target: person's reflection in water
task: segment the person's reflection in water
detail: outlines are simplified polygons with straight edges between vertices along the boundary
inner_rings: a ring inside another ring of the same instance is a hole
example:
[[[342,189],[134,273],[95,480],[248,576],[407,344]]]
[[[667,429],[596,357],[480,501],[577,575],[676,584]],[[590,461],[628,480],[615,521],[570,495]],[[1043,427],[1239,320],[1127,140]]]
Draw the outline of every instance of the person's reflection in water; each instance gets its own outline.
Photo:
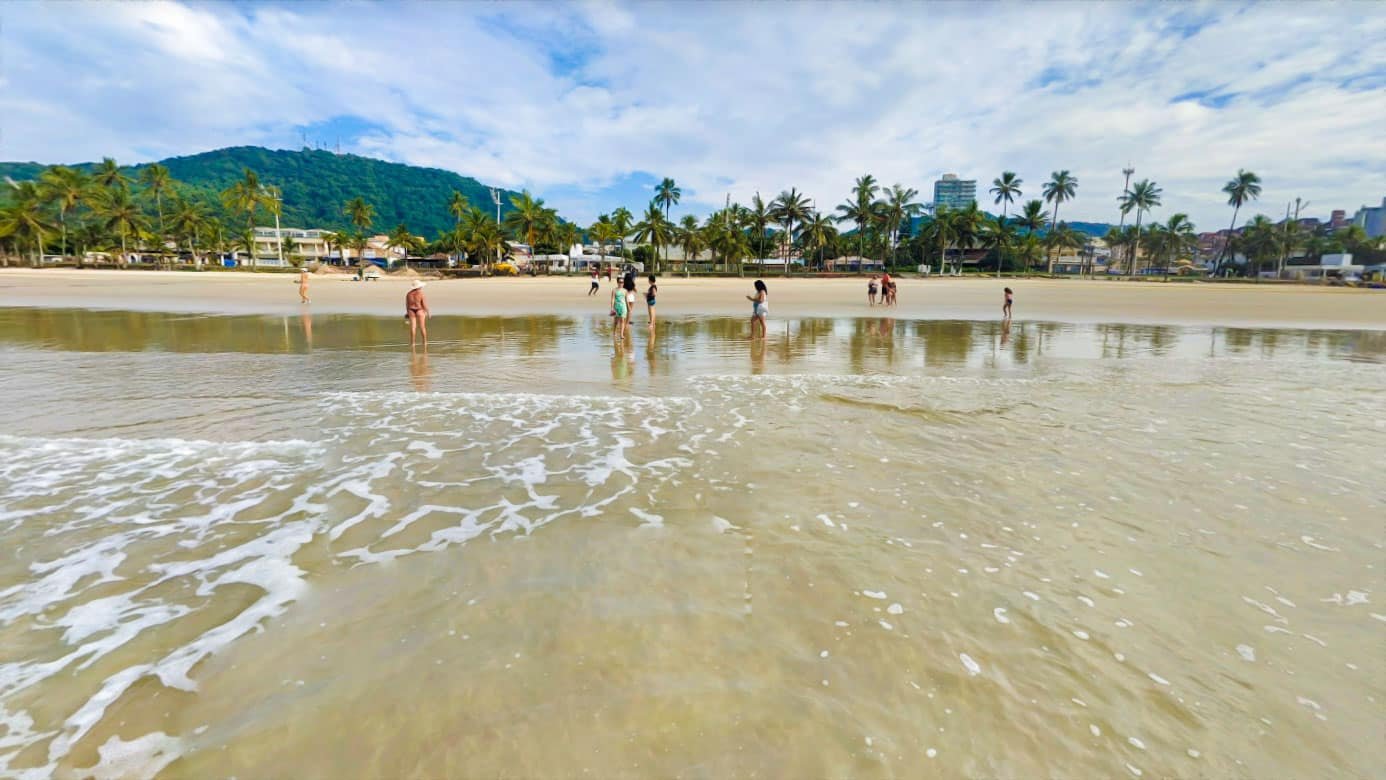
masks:
[[[657,370],[656,357],[657,359],[656,344],[656,330],[651,326],[647,343],[646,352],[647,365],[650,376],[656,375]]]
[[[750,354],[751,374],[756,375],[763,374],[765,369],[766,344],[764,340],[753,340],[750,342]]]
[[[1011,320],[1008,318],[1002,321],[1001,335],[1000,340],[1000,345],[1004,347],[1008,346],[1011,326]]]
[[[428,361],[428,353],[426,349],[421,351],[412,351],[410,358],[410,370],[411,382],[416,392],[431,392],[431,371]]]
[[[634,362],[633,352],[618,344],[614,352],[611,363],[612,377],[614,381],[624,382],[630,379]]]
[[[306,310],[301,314],[301,321],[307,347],[311,351],[313,338],[312,333],[312,317],[310,312]]]

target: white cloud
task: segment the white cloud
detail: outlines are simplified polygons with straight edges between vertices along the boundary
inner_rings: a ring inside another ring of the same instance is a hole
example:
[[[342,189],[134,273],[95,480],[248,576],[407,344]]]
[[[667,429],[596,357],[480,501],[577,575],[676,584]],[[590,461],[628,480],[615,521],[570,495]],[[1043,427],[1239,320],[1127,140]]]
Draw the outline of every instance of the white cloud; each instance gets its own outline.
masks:
[[[1003,168],[1020,172],[1030,198],[1053,169],[1067,168],[1081,179],[1077,198],[1063,216],[1109,221],[1127,161],[1166,190],[1161,216],[1184,210],[1204,227],[1219,227],[1229,215],[1218,188],[1240,167],[1259,171],[1266,183],[1260,210],[1275,214],[1296,195],[1311,199],[1317,212],[1375,202],[1386,192],[1386,16],[1373,4],[1213,6],[1102,4],[588,4],[569,5],[422,4],[416,5],[289,4],[278,6],[146,3],[10,5],[1,37],[7,86],[0,99],[0,158],[74,161],[112,154],[123,160],[147,159],[239,143],[296,146],[296,127],[338,116],[355,116],[379,128],[351,141],[354,150],[399,161],[449,168],[499,185],[594,193],[566,206],[580,222],[618,205],[603,188],[635,172],[677,178],[693,211],[795,186],[826,207],[842,200],[857,174],[914,186],[927,198],[934,178],[947,170],[978,179],[981,191]],[[1174,98],[1206,93],[1209,105]]]

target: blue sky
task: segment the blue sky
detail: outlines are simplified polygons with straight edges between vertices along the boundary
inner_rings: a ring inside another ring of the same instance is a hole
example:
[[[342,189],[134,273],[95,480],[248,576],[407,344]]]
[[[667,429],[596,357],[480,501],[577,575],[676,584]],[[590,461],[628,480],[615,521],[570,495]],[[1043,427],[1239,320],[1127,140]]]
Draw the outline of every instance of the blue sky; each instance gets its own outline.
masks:
[[[1379,202],[1386,192],[1386,9],[1379,3],[1291,4],[1191,4],[727,3],[171,3],[8,3],[0,33],[0,159],[74,163],[109,155],[130,163],[244,143],[296,149],[304,143],[451,170],[509,188],[528,188],[580,224],[622,205],[639,213],[662,176],[675,177],[685,193],[675,217],[795,187],[825,207],[842,201],[859,174],[916,188],[926,200],[944,171],[980,180],[979,195],[1002,170],[1017,171],[1029,199],[1053,170],[1067,169],[1079,178],[1078,195],[1060,217],[1113,222],[1125,164],[1164,188],[1164,204],[1155,219],[1184,211],[1202,228],[1216,229],[1231,217],[1219,187],[1241,167],[1261,174],[1265,191],[1251,213],[1283,214],[1286,201],[1306,197],[1314,214]]]

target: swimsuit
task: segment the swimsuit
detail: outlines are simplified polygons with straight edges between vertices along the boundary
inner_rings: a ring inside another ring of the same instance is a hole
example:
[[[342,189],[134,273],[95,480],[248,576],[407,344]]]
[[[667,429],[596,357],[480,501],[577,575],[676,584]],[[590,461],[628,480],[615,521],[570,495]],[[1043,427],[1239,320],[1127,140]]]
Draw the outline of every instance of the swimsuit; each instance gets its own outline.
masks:
[[[627,309],[626,308],[627,304],[624,295],[618,295],[614,301],[613,309],[617,318],[625,318]]]
[[[656,305],[656,293],[657,287],[652,286],[647,292],[646,299],[647,305],[652,307]]]
[[[753,316],[764,317],[768,314],[768,302],[755,301],[753,304]]]

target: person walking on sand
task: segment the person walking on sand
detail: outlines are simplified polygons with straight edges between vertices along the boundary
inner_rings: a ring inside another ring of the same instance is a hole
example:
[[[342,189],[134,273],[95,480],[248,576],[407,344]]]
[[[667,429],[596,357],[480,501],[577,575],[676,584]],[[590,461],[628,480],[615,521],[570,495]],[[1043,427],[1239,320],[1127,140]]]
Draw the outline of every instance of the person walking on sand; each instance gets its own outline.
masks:
[[[308,292],[309,286],[309,271],[305,268],[301,268],[298,281],[301,303],[306,304],[310,303]]]
[[[1012,318],[1013,295],[1011,288],[1005,286],[1004,291],[1003,318],[1004,320],[1008,321]]]
[[[611,295],[611,315],[613,319],[613,343],[619,347],[622,343],[627,325],[629,310],[625,291],[622,287],[618,286],[613,288]]]
[[[754,304],[751,319],[751,338],[756,339],[757,322],[759,325],[761,339],[766,336],[766,323],[765,319],[768,314],[768,290],[763,280],[756,280],[754,284],[755,294],[745,297]]]
[[[869,278],[868,287],[868,296],[869,306],[873,306],[876,304],[877,288],[877,277],[873,276]]]
[[[656,301],[658,289],[656,282],[656,278],[654,274],[647,275],[649,285],[646,292],[647,313],[650,328],[654,328],[656,317]]]
[[[599,277],[597,267],[593,266],[591,273],[590,289],[589,290],[588,296],[591,296],[595,294],[599,291]]]
[[[405,305],[406,309],[405,318],[409,325],[411,342],[411,349],[415,347],[417,332],[421,330],[424,348],[427,348],[428,341],[426,321],[430,313],[424,297],[423,289],[425,285],[422,281],[414,280],[405,297]]]

